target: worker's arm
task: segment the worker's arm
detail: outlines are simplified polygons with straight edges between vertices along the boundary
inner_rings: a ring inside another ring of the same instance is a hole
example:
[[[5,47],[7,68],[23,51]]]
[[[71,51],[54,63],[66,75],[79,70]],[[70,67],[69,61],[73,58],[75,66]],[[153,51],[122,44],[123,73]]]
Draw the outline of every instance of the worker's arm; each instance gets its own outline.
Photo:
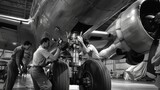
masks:
[[[53,54],[51,53],[48,58],[52,60],[50,61],[54,61],[57,60],[60,54],[60,48],[57,48],[55,53]]]
[[[51,50],[50,54],[51,53],[49,56],[49,60],[50,58],[52,62],[53,61],[57,60],[60,54],[61,48],[64,46],[62,44],[63,40],[61,39],[58,40],[58,45],[56,49]],[[55,53],[53,53],[54,51]],[[56,51],[57,52],[55,52],[55,51]]]
[[[21,58],[22,52],[23,51],[17,50],[16,55],[16,63],[19,71],[22,72],[21,66],[20,65],[24,66],[23,65]]]
[[[81,36],[77,36],[78,41],[82,44],[84,54],[85,53],[88,53],[92,50],[89,48],[87,48],[83,41],[83,38]]]
[[[62,47],[62,40],[59,40],[58,43],[58,45],[56,49],[54,48],[55,49],[51,50],[51,52],[49,52],[46,50],[44,50],[43,55],[44,56],[46,57],[47,61],[52,61],[50,62],[57,60],[60,54],[60,50]]]
[[[47,61],[51,62],[57,60],[60,53],[60,49],[58,48],[57,48],[55,53],[53,54],[48,51],[45,49],[41,50],[40,53],[48,60],[45,62],[49,62]]]

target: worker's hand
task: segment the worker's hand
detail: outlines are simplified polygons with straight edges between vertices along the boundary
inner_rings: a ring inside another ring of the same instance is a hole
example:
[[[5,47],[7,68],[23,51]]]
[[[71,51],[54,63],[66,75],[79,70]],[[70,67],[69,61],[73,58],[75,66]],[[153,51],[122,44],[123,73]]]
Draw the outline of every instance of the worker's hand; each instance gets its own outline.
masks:
[[[58,43],[57,41],[58,45],[57,46],[61,49],[63,41],[63,40],[59,38]]]
[[[54,62],[51,61],[46,61],[45,67],[46,66],[50,64]]]
[[[20,76],[22,75],[22,70],[23,69],[19,68],[18,69]]]
[[[81,43],[83,43],[83,38],[81,36],[77,36],[78,41]]]
[[[63,41],[60,37],[58,40],[58,44],[61,44]]]

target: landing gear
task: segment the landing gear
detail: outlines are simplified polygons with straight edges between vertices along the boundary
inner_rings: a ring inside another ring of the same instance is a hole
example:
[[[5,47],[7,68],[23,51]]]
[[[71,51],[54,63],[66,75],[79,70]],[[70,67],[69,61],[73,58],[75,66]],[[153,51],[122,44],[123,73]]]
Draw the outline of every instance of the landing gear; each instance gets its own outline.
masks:
[[[81,78],[81,84],[83,85],[80,85],[80,90],[111,90],[111,81],[109,72],[105,65],[100,62],[102,61],[91,60],[89,60],[85,62],[82,66],[81,75],[80,74]]]
[[[53,84],[52,89],[53,90],[69,90],[70,79],[69,78],[69,72],[68,65],[65,63],[61,61],[57,61],[59,62],[55,62],[53,66],[53,72],[52,70],[53,76],[51,79],[53,80],[51,80]]]

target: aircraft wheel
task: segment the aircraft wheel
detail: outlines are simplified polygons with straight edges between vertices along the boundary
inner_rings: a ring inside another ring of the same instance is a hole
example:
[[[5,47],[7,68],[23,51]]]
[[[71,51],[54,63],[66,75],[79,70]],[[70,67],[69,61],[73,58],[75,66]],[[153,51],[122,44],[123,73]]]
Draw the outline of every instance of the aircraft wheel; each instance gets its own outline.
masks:
[[[53,77],[51,81],[52,83],[52,90],[69,90],[70,79],[69,78],[69,69],[67,64],[61,61],[57,61],[59,62],[55,62],[53,66]]]
[[[81,81],[82,79],[81,84],[83,84],[79,86],[80,90],[111,90],[111,81],[110,74],[108,70],[104,64],[100,61],[92,60],[87,60],[82,66],[81,77]]]

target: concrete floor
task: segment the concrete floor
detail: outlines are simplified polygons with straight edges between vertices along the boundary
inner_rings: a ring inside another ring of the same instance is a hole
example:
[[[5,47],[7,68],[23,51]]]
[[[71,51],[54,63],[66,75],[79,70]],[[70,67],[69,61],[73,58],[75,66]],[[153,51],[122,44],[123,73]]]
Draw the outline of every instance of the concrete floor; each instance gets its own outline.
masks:
[[[143,82],[137,81],[139,82],[135,81],[127,81],[119,79],[112,79],[112,90],[158,90],[158,89],[153,83],[155,82]],[[28,74],[23,77],[21,77],[19,76],[14,86],[14,89],[12,90],[34,90],[33,87],[32,81],[30,75]],[[70,90],[79,90],[78,85],[70,85]],[[0,90],[2,90],[2,89],[4,82],[2,81],[0,81]]]

